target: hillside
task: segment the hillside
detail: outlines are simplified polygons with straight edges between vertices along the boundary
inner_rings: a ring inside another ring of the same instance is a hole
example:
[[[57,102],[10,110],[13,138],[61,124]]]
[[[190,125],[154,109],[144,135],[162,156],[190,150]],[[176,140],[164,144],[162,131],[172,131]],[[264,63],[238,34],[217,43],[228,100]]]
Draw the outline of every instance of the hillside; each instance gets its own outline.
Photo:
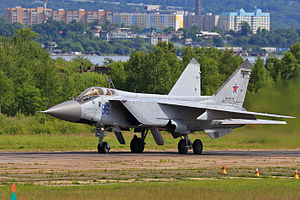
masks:
[[[211,0],[209,1],[201,0],[202,7],[201,12],[206,13],[211,12],[217,14],[224,12],[235,11],[243,8],[247,11],[252,11],[256,8],[260,8],[264,11],[267,11],[271,13],[271,28],[280,28],[291,27],[300,28],[300,1],[284,0]],[[82,2],[67,0],[48,0],[48,7],[56,9],[60,8],[71,9],[76,9],[83,8],[87,10],[92,10],[103,9],[116,12],[122,12],[126,11],[131,12],[143,10],[143,6],[129,6],[125,3],[134,3],[155,4],[162,5],[163,10],[168,6],[175,6],[182,7],[186,10],[190,11],[194,11],[194,0],[191,1],[181,0],[109,0],[104,1],[96,0],[93,2]],[[0,0],[0,15],[4,16],[4,7],[13,7],[19,5],[26,7],[32,7],[41,6],[42,4],[34,0],[12,0],[8,1],[4,0]],[[112,3],[107,2],[120,2],[120,4]]]

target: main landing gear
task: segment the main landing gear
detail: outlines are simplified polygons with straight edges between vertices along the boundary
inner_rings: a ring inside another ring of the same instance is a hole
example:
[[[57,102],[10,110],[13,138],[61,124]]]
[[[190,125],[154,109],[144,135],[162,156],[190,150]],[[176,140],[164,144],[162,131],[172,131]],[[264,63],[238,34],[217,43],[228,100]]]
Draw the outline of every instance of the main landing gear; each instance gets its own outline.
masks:
[[[202,140],[196,139],[193,144],[188,137],[188,135],[184,135],[182,139],[178,142],[178,150],[179,154],[187,154],[187,153],[189,149],[193,149],[194,154],[201,154],[203,149],[203,145],[201,141]]]
[[[146,130],[142,130],[141,134],[141,138],[138,138],[137,135],[134,135],[134,136],[130,143],[130,148],[132,153],[142,153],[144,150],[145,146],[146,142],[145,144],[145,139],[148,133],[148,129]]]
[[[106,136],[105,131],[105,127],[102,125],[97,125],[96,128],[95,132],[95,136],[99,138],[98,149],[97,147],[98,153],[103,154],[108,153],[110,149],[110,144],[107,142],[103,142],[104,137]]]
[[[203,145],[201,141],[202,140],[197,139],[192,143],[187,134],[182,136],[182,138],[178,143],[178,152],[181,154],[187,154],[187,153],[189,149],[193,149],[194,154],[201,154],[203,149]],[[149,129],[144,129],[142,130],[141,131],[141,135],[140,139],[137,135],[134,135],[134,136],[130,143],[130,149],[132,153],[143,153],[145,146],[145,140],[148,133]],[[99,138],[98,149],[97,147],[98,153],[103,154],[108,153],[110,150],[110,145],[108,142],[104,142],[103,140],[106,135],[105,132],[105,126],[103,125],[96,125],[95,136]],[[122,144],[124,143],[119,142]]]

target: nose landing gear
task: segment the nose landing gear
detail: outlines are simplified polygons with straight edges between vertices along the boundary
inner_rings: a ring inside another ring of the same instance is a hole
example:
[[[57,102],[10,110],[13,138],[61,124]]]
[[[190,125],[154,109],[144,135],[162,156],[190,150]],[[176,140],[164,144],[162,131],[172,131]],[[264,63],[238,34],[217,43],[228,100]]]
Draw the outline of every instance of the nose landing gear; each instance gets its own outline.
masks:
[[[106,136],[105,131],[105,127],[102,125],[96,125],[95,136],[99,138],[98,148],[97,149],[99,154],[104,154],[109,152],[110,148],[110,144],[107,142],[103,142],[104,137]]]
[[[110,149],[110,144],[107,142],[102,142],[100,143],[99,141],[98,146],[97,150],[98,148],[98,153],[103,154],[108,153]]]

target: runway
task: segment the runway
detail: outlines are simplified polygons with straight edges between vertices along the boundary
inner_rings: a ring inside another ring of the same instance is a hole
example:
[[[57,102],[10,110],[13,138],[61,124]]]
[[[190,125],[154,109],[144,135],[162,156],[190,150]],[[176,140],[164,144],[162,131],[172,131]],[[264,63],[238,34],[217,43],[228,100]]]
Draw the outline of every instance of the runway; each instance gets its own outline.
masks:
[[[69,151],[70,152],[60,151],[38,152],[0,152],[0,158],[6,159],[12,156],[15,157],[21,157],[25,156],[34,157],[51,157],[55,155],[62,156],[84,156],[84,157],[93,155],[93,157],[97,154],[99,157],[114,156],[112,157],[124,155],[129,156],[138,156],[136,157],[145,156],[176,156],[176,155],[185,157],[186,156],[243,156],[253,156],[257,157],[264,156],[295,156],[300,157],[300,151],[289,151],[291,150],[283,151],[273,151],[253,150],[249,151],[245,150],[241,151],[203,151],[202,155],[195,155],[191,152],[185,155],[180,155],[176,150],[162,151],[158,151],[154,150],[152,151],[146,151],[141,154],[135,154],[128,151],[112,151],[106,154],[99,154],[95,151],[84,151],[76,152],[78,151],[73,152]]]
[[[76,180],[80,181],[85,184],[93,184],[94,181],[101,182],[143,180],[166,180],[168,181],[181,178],[213,177],[219,176],[220,168],[225,164],[231,176],[238,176],[253,175],[254,170],[258,168],[265,171],[264,174],[270,176],[278,174],[289,177],[292,173],[291,169],[295,169],[300,168],[300,151],[215,151],[204,151],[202,155],[195,155],[192,153],[185,155],[178,154],[177,150],[165,151],[161,151],[149,150],[141,154],[134,154],[128,151],[113,151],[107,154],[99,154],[94,151],[68,152],[0,152],[0,181],[10,182],[15,181],[24,183],[30,181],[39,184],[71,184]],[[277,169],[274,171],[269,169]]]
[[[147,151],[141,154],[134,154],[128,151],[113,151],[107,154],[99,154],[94,151],[68,152],[0,152],[0,165],[10,165],[14,164],[20,167],[22,166],[26,168],[31,165],[38,165],[47,170],[53,169],[58,170],[70,169],[69,167],[75,168],[79,170],[110,169],[117,169],[142,168],[151,169],[172,168],[199,167],[210,167],[225,164],[231,165],[235,167],[239,167],[252,165],[259,166],[296,166],[300,164],[300,151],[204,151],[202,155],[195,155],[191,152],[186,155],[182,155],[175,151],[151,151]],[[161,162],[161,160],[166,160],[169,162]]]

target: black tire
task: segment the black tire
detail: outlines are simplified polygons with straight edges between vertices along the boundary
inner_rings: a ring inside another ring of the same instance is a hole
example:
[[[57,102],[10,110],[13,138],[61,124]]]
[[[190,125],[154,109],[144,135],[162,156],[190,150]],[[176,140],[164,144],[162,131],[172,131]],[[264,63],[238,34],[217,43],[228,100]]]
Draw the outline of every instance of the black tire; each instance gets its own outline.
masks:
[[[99,143],[98,146],[98,153],[103,154],[108,153],[110,149],[110,146],[108,142],[101,142],[103,143]]]
[[[198,154],[198,155],[202,154],[203,149],[203,145],[201,141],[202,140],[196,139],[193,144],[193,150],[194,154]]]
[[[142,138],[139,138],[135,135],[133,139],[131,140],[130,144],[130,148],[132,153],[142,153],[144,151],[145,145],[144,140],[143,142]]]
[[[187,154],[188,150],[186,147],[186,141],[183,139],[181,139],[178,143],[178,150],[179,154]]]
[[[102,148],[100,143],[98,143],[98,145],[97,149],[99,154],[103,153],[102,152]]]

